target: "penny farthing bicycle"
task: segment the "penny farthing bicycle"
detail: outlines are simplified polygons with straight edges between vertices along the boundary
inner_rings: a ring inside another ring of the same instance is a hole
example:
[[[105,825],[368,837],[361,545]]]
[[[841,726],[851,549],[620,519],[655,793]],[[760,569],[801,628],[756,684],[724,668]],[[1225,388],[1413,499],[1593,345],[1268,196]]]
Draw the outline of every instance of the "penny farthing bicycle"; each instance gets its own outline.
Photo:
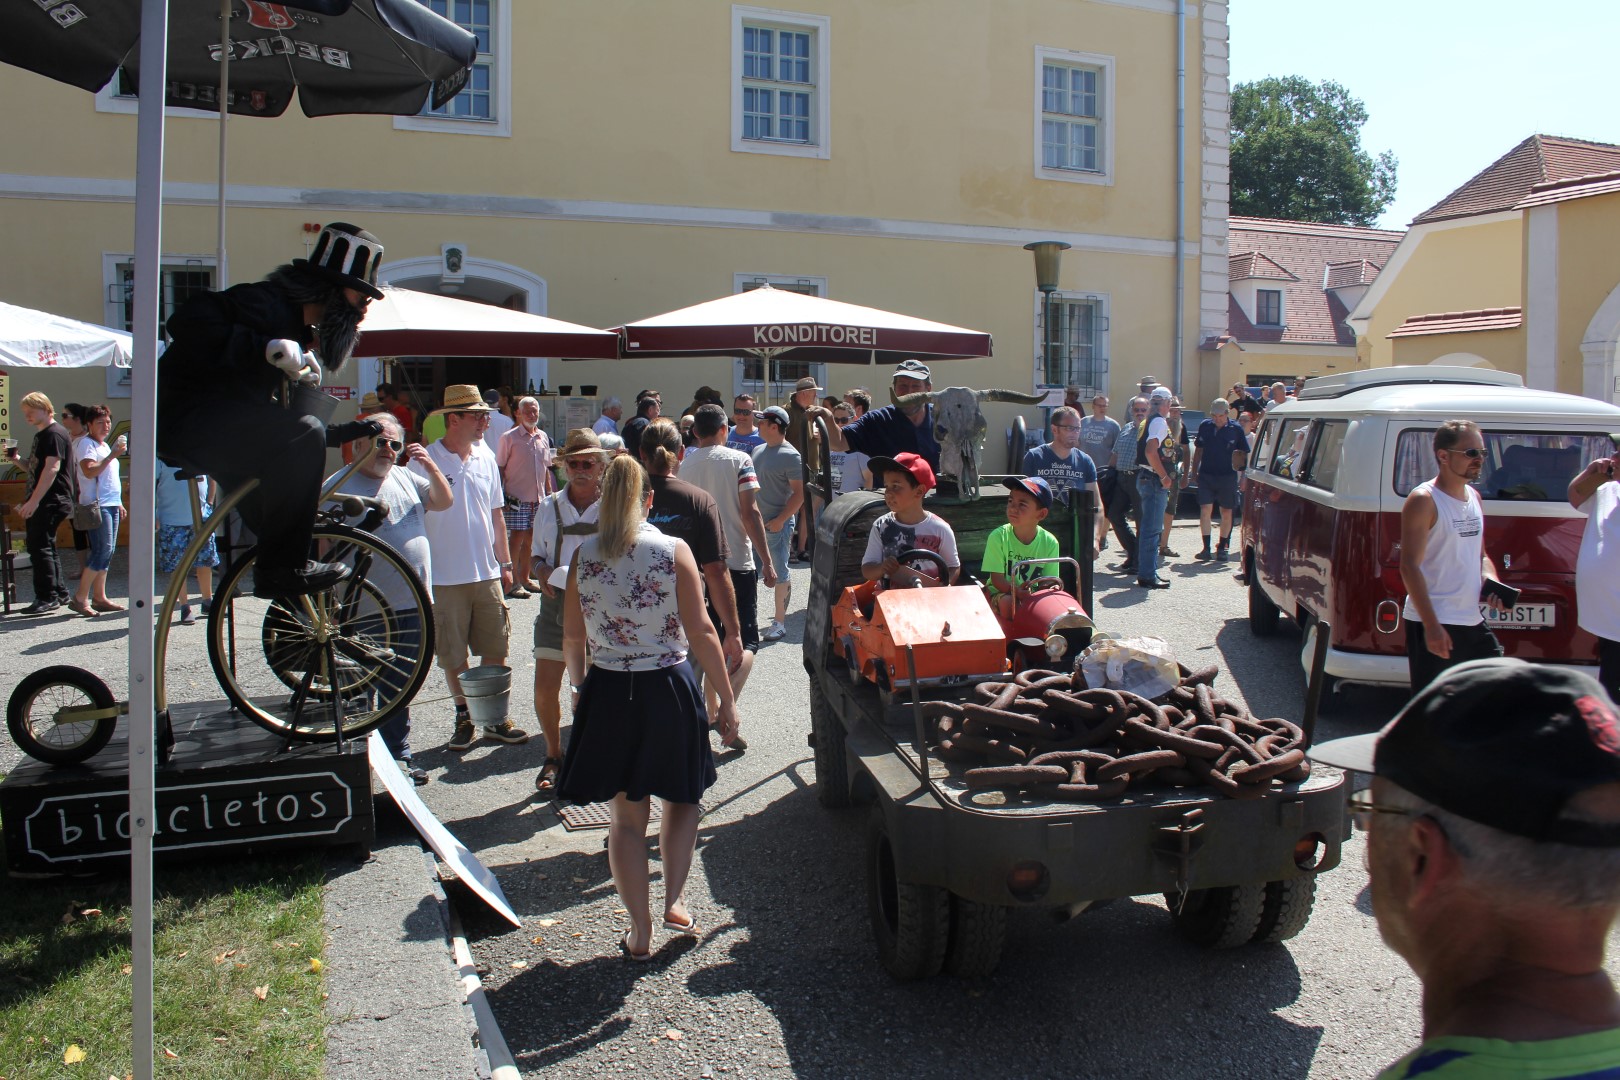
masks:
[[[430,601],[426,588],[399,552],[370,532],[387,512],[377,500],[335,493],[338,486],[378,453],[392,451],[386,439],[375,439],[371,451],[322,485],[310,557],[348,567],[348,576],[330,591],[270,601],[253,596],[256,548],[230,564],[217,585],[207,619],[206,648],[212,670],[233,709],[274,734],[293,741],[342,741],[365,735],[411,702],[428,674],[434,644]],[[50,666],[27,675],[10,695],[6,722],[13,739],[28,755],[54,765],[83,762],[106,746],[129,703],[116,701],[104,681],[91,672],[74,666]],[[202,547],[259,483],[252,479],[226,494],[210,518],[204,519],[195,483],[191,495],[194,537],[173,574],[157,615],[154,663],[154,697],[160,732],[168,732],[167,660],[170,629],[180,593]],[[329,418],[331,398],[310,387],[296,387],[290,396],[295,406]],[[195,480],[200,471],[170,457],[165,464],[181,470],[179,478]]]

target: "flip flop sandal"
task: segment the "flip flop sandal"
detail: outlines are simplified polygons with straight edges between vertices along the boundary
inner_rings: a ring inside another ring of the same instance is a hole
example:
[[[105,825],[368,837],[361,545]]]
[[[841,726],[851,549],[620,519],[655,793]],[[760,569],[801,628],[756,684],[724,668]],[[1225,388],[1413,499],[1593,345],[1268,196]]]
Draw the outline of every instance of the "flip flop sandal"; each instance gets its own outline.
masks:
[[[702,935],[701,929],[696,922],[694,917],[689,915],[688,921],[684,924],[668,918],[663,919],[663,927],[667,930],[696,938]]]
[[[544,795],[555,795],[561,762],[559,758],[547,757],[544,761],[541,769],[535,780],[536,791]]]
[[[628,943],[631,931],[626,929],[618,945],[625,958],[633,962],[642,963],[651,962],[654,954],[650,951],[639,953],[633,951]]]

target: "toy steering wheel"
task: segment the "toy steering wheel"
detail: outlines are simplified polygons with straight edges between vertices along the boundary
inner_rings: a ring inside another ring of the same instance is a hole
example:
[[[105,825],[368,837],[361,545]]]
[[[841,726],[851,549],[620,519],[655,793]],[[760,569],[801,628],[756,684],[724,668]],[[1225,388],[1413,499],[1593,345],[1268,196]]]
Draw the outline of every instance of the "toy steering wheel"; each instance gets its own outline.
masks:
[[[897,555],[897,561],[903,566],[908,566],[912,563],[920,561],[932,563],[937,570],[937,578],[942,583],[947,583],[949,574],[948,566],[942,556],[935,552],[924,549],[909,549]],[[887,575],[884,579],[885,588],[889,585]],[[917,581],[916,586],[922,587],[922,583]]]
[[[1054,575],[1047,575],[1034,578],[1020,586],[1026,592],[1031,593],[1052,588],[1063,589],[1067,586],[1061,577]]]

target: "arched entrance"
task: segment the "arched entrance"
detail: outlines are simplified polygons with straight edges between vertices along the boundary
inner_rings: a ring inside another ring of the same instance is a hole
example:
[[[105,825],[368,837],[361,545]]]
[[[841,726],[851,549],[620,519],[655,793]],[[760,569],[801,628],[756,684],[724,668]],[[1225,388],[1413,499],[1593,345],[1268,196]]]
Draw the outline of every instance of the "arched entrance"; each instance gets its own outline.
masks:
[[[1583,358],[1582,395],[1599,400],[1620,404],[1620,285],[1616,285],[1609,293],[1588,324],[1580,345]]]
[[[379,280],[386,284],[449,295],[540,315],[547,311],[547,286],[544,279],[524,269],[504,263],[468,256],[463,260],[461,280],[446,282],[441,257],[426,257],[386,263],[379,269]],[[418,410],[424,413],[439,406],[445,386],[469,382],[486,389],[506,385],[520,392],[544,384],[548,374],[548,358],[535,357],[393,357],[394,380],[403,384]],[[357,373],[361,392],[374,389],[382,378],[380,360],[362,360]]]

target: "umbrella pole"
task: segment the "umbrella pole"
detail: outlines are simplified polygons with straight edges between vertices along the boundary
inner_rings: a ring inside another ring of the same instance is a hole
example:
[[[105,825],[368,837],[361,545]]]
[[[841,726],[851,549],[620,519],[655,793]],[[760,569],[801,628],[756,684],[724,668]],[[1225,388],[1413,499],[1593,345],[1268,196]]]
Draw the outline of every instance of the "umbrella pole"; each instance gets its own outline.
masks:
[[[219,108],[217,224],[217,289],[222,290],[228,287],[227,251],[226,236],[227,132],[230,56],[230,21],[232,0],[221,0],[220,7],[221,37],[221,56],[218,104]]]
[[[145,0],[141,6],[140,68],[134,261],[134,294],[131,429],[146,436],[131,459],[131,516],[129,532],[129,755],[128,802],[131,851],[132,1061],[134,1077],[150,1080],[154,1071],[153,922],[153,842],[155,833],[154,712],[154,549],[156,394],[167,51],[169,0]]]

